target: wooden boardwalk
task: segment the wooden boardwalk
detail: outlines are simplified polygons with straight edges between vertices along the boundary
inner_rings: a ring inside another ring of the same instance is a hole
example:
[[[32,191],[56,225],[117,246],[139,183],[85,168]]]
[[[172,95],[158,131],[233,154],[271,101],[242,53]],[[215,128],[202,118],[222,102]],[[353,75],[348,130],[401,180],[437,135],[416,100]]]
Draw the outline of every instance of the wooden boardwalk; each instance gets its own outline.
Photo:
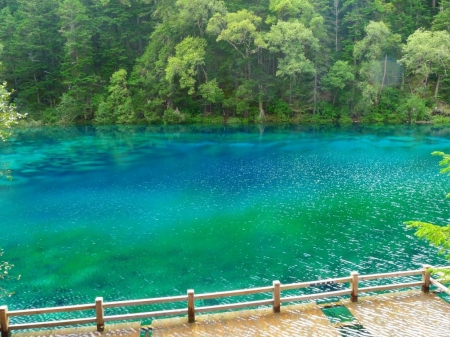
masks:
[[[356,304],[349,301],[343,301],[344,304],[356,318],[365,329],[373,336],[382,337],[400,336],[408,337],[412,336],[419,337],[423,336],[444,337],[450,337],[450,304],[446,302],[437,296],[431,293],[422,293],[418,291],[410,291],[406,292],[381,295],[360,299]]]
[[[140,322],[136,323],[125,323],[111,324],[105,327],[105,330],[102,332],[97,332],[95,327],[88,327],[68,328],[62,329],[42,330],[34,332],[30,332],[12,333],[12,337],[73,337],[117,337],[121,336],[136,337],[140,337]]]
[[[333,337],[341,336],[316,304],[305,304],[282,307],[280,314],[274,314],[271,308],[240,311],[217,314],[210,314],[197,316],[195,323],[190,324],[186,322],[186,318],[176,318],[156,320],[152,323],[154,337],[209,336],[213,337],[220,336],[302,336]]]
[[[196,317],[196,322],[191,324],[186,322],[186,317],[154,320],[152,325],[154,337],[179,337],[190,336],[194,337],[233,336],[341,336],[337,328],[340,325],[332,324],[324,314],[318,305],[311,303],[282,307],[280,314],[274,314],[270,308],[216,314],[200,315]],[[338,303],[346,306],[355,318],[354,324],[360,324],[372,336],[407,336],[438,336],[446,337],[450,336],[450,305],[435,295],[422,293],[418,290],[405,292],[361,298],[355,304],[346,299]]]

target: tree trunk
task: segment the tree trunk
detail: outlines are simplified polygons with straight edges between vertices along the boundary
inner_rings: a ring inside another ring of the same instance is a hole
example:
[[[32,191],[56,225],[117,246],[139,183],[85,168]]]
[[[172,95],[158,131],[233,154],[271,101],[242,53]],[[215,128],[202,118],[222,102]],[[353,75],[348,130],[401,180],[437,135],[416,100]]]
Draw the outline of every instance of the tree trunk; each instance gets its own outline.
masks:
[[[339,4],[339,0],[334,0],[334,9],[335,19],[334,23],[335,33],[335,50],[337,53],[338,49],[338,36],[339,18],[339,10],[338,8]]]
[[[438,76],[437,82],[434,95],[435,100],[436,98],[437,100],[438,96],[439,86],[441,77],[439,74]]]
[[[314,85],[313,100],[314,102],[313,115],[315,115],[317,110],[317,96],[318,86],[318,77],[317,72],[316,70],[314,81]]]
[[[384,66],[383,76],[382,80],[379,93],[378,95],[376,104],[378,104],[381,99],[381,95],[383,90],[386,76],[387,68],[387,54],[385,55]]]

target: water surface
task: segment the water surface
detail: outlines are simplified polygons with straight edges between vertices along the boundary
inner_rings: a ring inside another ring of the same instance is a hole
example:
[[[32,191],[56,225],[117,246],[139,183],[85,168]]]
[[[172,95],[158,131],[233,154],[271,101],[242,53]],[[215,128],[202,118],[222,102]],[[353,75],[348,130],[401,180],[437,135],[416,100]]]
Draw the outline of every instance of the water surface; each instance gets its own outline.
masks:
[[[430,155],[435,150],[450,152],[450,129],[427,127],[375,127],[321,128],[290,126],[282,127],[178,127],[105,127],[42,128],[19,130],[9,142],[0,144],[0,163],[11,172],[12,180],[0,179],[0,246],[6,251],[2,258],[15,264],[14,273],[22,278],[6,285],[17,294],[1,300],[12,309],[94,302],[95,296],[103,296],[105,301],[185,294],[187,288],[194,288],[197,293],[269,285],[277,278],[283,283],[345,276],[355,269],[362,274],[420,268],[423,263],[446,264],[433,248],[415,238],[412,231],[404,228],[403,221],[415,219],[445,224],[449,222],[449,206],[444,197],[450,189],[450,179],[439,174],[438,158]]]

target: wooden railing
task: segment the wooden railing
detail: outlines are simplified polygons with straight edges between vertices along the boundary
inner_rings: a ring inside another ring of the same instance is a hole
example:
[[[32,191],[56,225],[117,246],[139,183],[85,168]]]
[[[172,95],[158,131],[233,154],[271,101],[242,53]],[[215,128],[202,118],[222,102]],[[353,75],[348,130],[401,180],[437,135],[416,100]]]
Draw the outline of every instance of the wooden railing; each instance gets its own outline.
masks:
[[[346,277],[308,282],[286,284],[282,284],[278,281],[273,281],[272,286],[230,291],[196,294],[193,289],[188,290],[186,295],[169,297],[124,301],[104,302],[102,297],[97,297],[94,304],[88,304],[36,309],[16,310],[8,311],[7,306],[0,306],[0,329],[2,337],[8,336],[11,331],[18,330],[96,323],[98,331],[103,331],[106,322],[142,319],[162,316],[187,315],[189,323],[195,322],[195,314],[201,313],[259,306],[272,306],[274,313],[280,313],[281,303],[295,302],[350,295],[351,301],[356,302],[360,293],[373,292],[421,286],[423,292],[428,292],[431,283],[442,290],[449,292],[447,288],[435,280],[430,278],[429,266],[425,265],[422,269],[378,274],[361,275],[357,272],[352,272],[350,276]],[[29,316],[63,312],[83,311],[91,310],[95,311],[95,316],[75,319],[40,322],[10,324],[10,317]],[[104,309],[158,304],[176,302],[187,302],[187,308],[113,315],[105,315]],[[208,306],[195,307],[195,301],[200,300],[259,294],[272,293],[271,298],[260,300]],[[349,288],[342,290],[282,297],[282,291],[293,290],[303,288],[340,283],[349,283]],[[417,275],[422,275],[421,281],[374,286],[359,287],[359,283],[364,281],[388,278],[407,277]]]

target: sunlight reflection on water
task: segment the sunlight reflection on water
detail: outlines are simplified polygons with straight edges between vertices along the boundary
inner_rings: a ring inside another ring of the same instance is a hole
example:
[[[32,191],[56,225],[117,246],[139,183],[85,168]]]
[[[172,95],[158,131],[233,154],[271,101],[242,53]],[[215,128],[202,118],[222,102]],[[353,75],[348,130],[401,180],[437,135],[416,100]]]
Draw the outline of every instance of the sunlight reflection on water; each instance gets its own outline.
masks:
[[[9,164],[14,180],[0,182],[0,218],[3,230],[0,244],[5,250],[4,258],[15,264],[14,272],[22,275],[21,281],[9,284],[17,293],[5,302],[13,308],[35,307],[92,302],[96,296],[105,296],[105,301],[184,294],[189,287],[201,292],[269,285],[275,278],[285,283],[345,276],[355,269],[362,273],[383,272],[416,268],[423,263],[438,264],[445,263],[426,243],[417,240],[403,225],[405,220],[416,219],[448,223],[448,203],[443,199],[450,188],[447,177],[439,176],[438,159],[429,155],[433,150],[450,151],[449,130],[444,128],[323,128],[291,127],[283,129],[269,128],[261,134],[257,128],[171,128],[135,126],[124,127],[45,128],[19,131],[15,139],[0,145],[0,161]]]

